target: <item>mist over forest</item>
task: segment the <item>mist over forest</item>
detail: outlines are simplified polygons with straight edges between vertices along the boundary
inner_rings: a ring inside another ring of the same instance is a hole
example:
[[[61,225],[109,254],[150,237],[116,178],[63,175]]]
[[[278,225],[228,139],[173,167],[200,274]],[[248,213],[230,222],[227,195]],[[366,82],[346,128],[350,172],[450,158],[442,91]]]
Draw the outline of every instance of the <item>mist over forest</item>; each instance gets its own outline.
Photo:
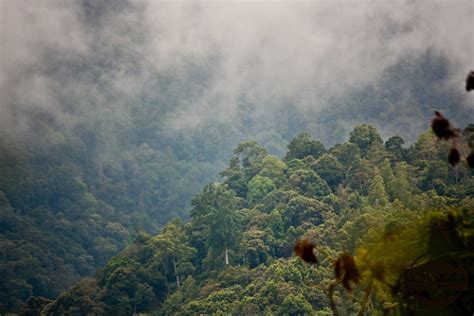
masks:
[[[377,303],[390,302],[387,285],[399,276],[394,260],[408,264],[422,252],[443,252],[432,245],[435,232],[414,238],[411,231],[443,224],[447,213],[467,223],[474,207],[472,170],[467,159],[473,146],[474,94],[466,91],[465,77],[474,67],[473,1],[317,1],[307,2],[263,1],[259,2],[86,0],[0,1],[0,311],[30,315],[131,315],[135,313],[178,314],[273,314],[292,315],[342,312],[344,298],[354,300],[343,310],[348,313],[379,311]],[[340,252],[351,253],[362,274],[360,291],[351,296],[332,277],[332,263]],[[387,279],[374,278],[373,257],[362,257],[363,251],[379,255],[382,231],[393,222],[401,222],[400,231],[406,232],[391,246],[398,257],[384,260]],[[323,247],[318,270],[293,256],[293,246],[304,237]],[[458,129],[454,140],[439,140],[429,127],[434,111],[439,111]],[[472,253],[472,227],[465,226],[455,241],[458,253]],[[461,295],[451,311],[472,313],[472,306],[460,301],[472,293],[472,287]],[[401,251],[410,236],[419,241],[411,253]],[[458,165],[447,160],[454,147],[461,157]],[[337,287],[334,298],[325,294],[330,283]],[[367,237],[360,227],[373,225],[374,233]],[[220,234],[220,225],[236,227]],[[256,279],[267,281],[261,289]],[[458,264],[469,267],[470,260]]]
[[[19,136],[32,131],[36,115],[50,116],[61,127],[68,129],[85,120],[102,115],[128,121],[137,108],[145,104],[161,109],[161,133],[187,137],[213,124],[225,124],[231,127],[230,142],[271,130],[287,142],[301,128],[317,136],[326,144],[333,144],[343,139],[355,124],[373,122],[387,138],[396,133],[413,142],[416,134],[426,129],[432,109],[442,110],[462,126],[472,119],[472,99],[462,93],[465,74],[473,66],[472,19],[474,9],[469,1],[440,2],[403,1],[388,3],[319,2],[291,4],[283,2],[245,3],[132,1],[43,1],[39,3],[2,1],[2,73],[0,78],[2,90],[2,132]],[[282,120],[297,120],[282,126]],[[406,121],[409,115],[414,121]]]

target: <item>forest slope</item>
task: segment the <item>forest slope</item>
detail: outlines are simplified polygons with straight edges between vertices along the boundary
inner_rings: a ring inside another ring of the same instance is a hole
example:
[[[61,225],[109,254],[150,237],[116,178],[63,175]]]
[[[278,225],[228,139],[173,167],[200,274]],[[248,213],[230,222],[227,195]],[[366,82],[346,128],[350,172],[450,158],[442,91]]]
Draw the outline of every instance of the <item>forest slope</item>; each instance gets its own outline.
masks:
[[[472,172],[464,162],[454,167],[447,162],[449,144],[440,141],[430,132],[422,134],[416,143],[408,148],[401,147],[403,140],[396,135],[384,143],[375,129],[369,125],[360,125],[353,130],[348,141],[326,150],[322,144],[303,133],[293,139],[284,160],[270,155],[254,141],[247,141],[238,145],[228,167],[221,172],[222,180],[205,186],[192,200],[191,221],[185,224],[179,220],[170,221],[158,235],[141,234],[119,255],[115,257],[93,278],[83,280],[71,290],[62,294],[52,303],[33,297],[23,311],[38,309],[34,304],[39,299],[44,313],[50,315],[81,314],[119,314],[148,313],[160,315],[229,314],[330,314],[332,309],[350,312],[367,311],[372,314],[385,308],[408,308],[400,304],[397,287],[401,272],[423,254],[429,258],[452,256],[462,258],[459,264],[472,273],[473,238],[474,180]],[[340,284],[333,271],[333,262],[344,255],[355,258],[360,275]],[[315,253],[319,264],[311,265],[292,255],[294,245],[300,238],[306,238],[316,245]],[[450,312],[461,313],[474,310],[469,298],[472,294],[472,287],[460,295],[455,304],[447,307]],[[464,138],[472,141],[472,132],[470,128],[464,131]],[[440,232],[445,232],[448,237],[440,239]],[[464,155],[468,148],[463,147],[461,151]]]

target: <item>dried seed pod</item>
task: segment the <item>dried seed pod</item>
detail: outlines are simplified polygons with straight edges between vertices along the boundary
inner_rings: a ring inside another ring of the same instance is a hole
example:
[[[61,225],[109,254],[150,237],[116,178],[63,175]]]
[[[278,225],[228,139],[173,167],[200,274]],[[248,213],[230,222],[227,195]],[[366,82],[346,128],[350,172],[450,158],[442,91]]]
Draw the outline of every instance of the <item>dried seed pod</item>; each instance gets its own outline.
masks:
[[[451,126],[450,122],[438,111],[434,111],[435,116],[431,122],[431,127],[436,136],[439,138],[447,140],[452,138],[456,136],[455,132]]]
[[[302,239],[304,240],[298,240],[294,247],[294,251],[295,255],[299,257],[304,261],[308,263],[316,264],[318,261],[313,251],[315,247],[315,245],[310,241],[306,239]]]
[[[346,263],[344,268],[345,272],[343,277],[342,280],[342,284],[346,290],[351,291],[352,289],[350,283],[351,282],[358,284],[356,283],[358,283],[360,279],[360,275],[354,261],[352,257],[350,257],[350,264]]]
[[[340,280],[344,288],[348,291],[352,291],[351,283],[358,283],[360,280],[360,274],[356,265],[354,258],[350,254],[346,253],[342,253],[337,259],[334,263],[334,270],[336,279]]]
[[[472,71],[467,75],[466,82],[466,87],[465,85],[466,91],[474,90],[474,71]]]
[[[460,156],[459,152],[455,147],[451,148],[448,155],[448,159],[449,163],[453,166],[457,165],[460,161]]]
[[[466,161],[468,165],[470,168],[474,168],[474,150],[466,157]]]

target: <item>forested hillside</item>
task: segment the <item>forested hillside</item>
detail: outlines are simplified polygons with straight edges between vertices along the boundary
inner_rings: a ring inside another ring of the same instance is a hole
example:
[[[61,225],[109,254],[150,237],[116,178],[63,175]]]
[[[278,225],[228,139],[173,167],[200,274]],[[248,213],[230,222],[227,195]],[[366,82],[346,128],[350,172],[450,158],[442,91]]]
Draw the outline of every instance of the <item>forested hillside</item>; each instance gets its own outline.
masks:
[[[383,142],[376,129],[369,125],[359,125],[351,132],[348,141],[327,148],[303,132],[290,142],[285,157],[281,159],[271,155],[254,141],[241,142],[234,150],[228,166],[222,170],[220,180],[207,185],[192,199],[191,220],[187,223],[177,219],[168,223],[157,236],[140,232],[128,247],[99,270],[94,278],[85,278],[53,302],[40,298],[31,298],[23,308],[24,313],[42,310],[45,315],[106,314],[129,315],[136,313],[149,313],[156,315],[237,314],[285,315],[346,313],[419,312],[425,308],[410,300],[401,289],[401,276],[405,268],[436,258],[453,259],[472,276],[474,235],[474,183],[473,172],[464,161],[454,167],[448,163],[449,142],[438,140],[431,131],[422,134],[412,146],[404,147],[402,138],[395,136]],[[444,311],[459,315],[472,312],[472,286],[461,293]],[[308,244],[314,244],[315,264],[307,263],[292,254],[295,244],[304,238]],[[465,141],[456,144],[463,158],[467,155],[474,136],[471,126],[462,131]]]
[[[428,130],[430,117],[435,110],[447,115],[454,126],[463,127],[474,121],[474,99],[464,83],[466,72],[473,68],[472,22],[474,18],[474,4],[471,0],[441,1],[358,2],[214,1],[55,0],[29,1],[0,0],[0,315],[49,305],[44,313],[77,313],[77,308],[92,308],[96,313],[185,312],[195,311],[246,314],[291,313],[291,306],[302,306],[307,311],[328,310],[328,298],[324,291],[333,280],[331,263],[344,249],[359,265],[361,249],[370,247],[364,233],[369,225],[383,226],[386,222],[404,220],[426,228],[429,210],[452,208],[454,218],[472,203],[472,171],[464,166],[468,143],[455,141],[463,162],[454,167],[448,163],[449,142],[436,140]],[[296,239],[306,236],[316,245],[318,265],[306,265],[291,256]],[[358,296],[347,296],[337,283],[333,297],[339,303]],[[472,125],[463,132],[469,139]],[[378,309],[369,299],[367,308]]]
[[[25,111],[18,107],[12,120],[18,124],[19,130],[0,129],[0,209],[0,241],[4,256],[0,258],[2,272],[0,285],[1,311],[17,310],[23,301],[33,294],[53,298],[82,277],[91,275],[117,253],[141,230],[153,234],[176,215],[189,220],[190,201],[203,185],[217,179],[219,171],[224,169],[231,156],[232,147],[245,139],[254,138],[275,157],[283,157],[292,138],[304,128],[319,138],[324,146],[330,147],[348,135],[352,126],[358,122],[372,122],[384,127],[384,139],[388,138],[390,131],[402,131],[413,141],[413,135],[426,128],[430,109],[438,103],[458,122],[467,122],[472,116],[472,110],[459,110],[457,91],[429,91],[427,83],[445,78],[446,73],[436,73],[446,65],[442,59],[429,55],[419,59],[423,61],[417,71],[408,66],[389,69],[377,87],[355,93],[338,100],[341,104],[321,112],[309,109],[303,110],[289,103],[273,104],[272,111],[261,111],[254,103],[241,100],[237,109],[226,116],[212,115],[189,130],[174,125],[182,123],[172,100],[184,101],[201,93],[205,86],[194,87],[194,94],[186,95],[188,85],[157,76],[145,90],[161,87],[163,95],[132,97],[115,90],[110,102],[119,106],[99,108],[98,101],[83,92],[61,96],[63,118],[50,111],[39,109]],[[77,80],[88,75],[86,68],[100,62],[99,57],[88,66],[69,62],[51,67],[85,69],[77,74]],[[400,100],[402,86],[388,87],[396,77],[404,77],[410,84],[403,88],[406,101]],[[333,191],[341,178],[338,163],[330,173],[335,179],[325,179]],[[388,142],[390,148],[398,148],[403,144],[399,137]],[[55,70],[50,73],[58,81],[69,80]],[[430,165],[431,171],[444,173],[449,172]],[[388,102],[397,106],[379,106]],[[174,91],[177,95],[170,96],[167,91]],[[412,103],[421,105],[414,110]],[[330,159],[320,163],[332,164]]]
[[[154,139],[154,134],[134,130],[142,124],[150,125],[156,116],[150,114],[146,122],[128,122],[128,126],[121,126],[118,120],[104,122],[102,116],[69,130],[44,113],[34,118],[35,134],[22,138],[3,137],[0,142],[0,242],[3,255],[0,259],[1,270],[0,291],[0,312],[19,308],[21,302],[31,295],[39,295],[53,298],[61,291],[68,288],[81,277],[92,275],[97,267],[104,265],[112,256],[118,253],[137,231],[147,231],[154,234],[167,222],[176,216],[187,217],[190,197],[199,190],[201,183],[210,182],[217,172],[222,158],[179,157],[176,148],[172,149],[168,144],[158,142],[164,138]],[[186,149],[183,142],[182,156]]]

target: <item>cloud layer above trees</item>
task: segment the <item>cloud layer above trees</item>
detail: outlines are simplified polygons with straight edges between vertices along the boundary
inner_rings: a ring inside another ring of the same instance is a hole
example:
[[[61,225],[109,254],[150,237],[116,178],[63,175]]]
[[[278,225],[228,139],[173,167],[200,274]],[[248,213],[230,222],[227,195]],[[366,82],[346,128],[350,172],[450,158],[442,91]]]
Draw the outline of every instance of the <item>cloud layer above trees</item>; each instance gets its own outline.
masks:
[[[472,28],[474,5],[472,1],[399,1],[393,2],[351,1],[281,2],[228,2],[96,1],[1,1],[1,28],[0,119],[2,128],[16,131],[29,130],[30,121],[22,119],[38,109],[48,111],[65,124],[76,119],[71,108],[77,107],[77,99],[93,103],[98,111],[125,111],[132,102],[154,99],[168,107],[169,127],[175,129],[191,129],[210,117],[226,119],[243,102],[255,104],[257,115],[263,116],[276,105],[290,103],[300,109],[324,109],[330,101],[377,83],[386,68],[410,62],[415,58],[429,52],[446,59],[449,74],[443,79],[448,87],[461,91],[467,70],[474,69],[474,42]],[[467,94],[462,104],[472,107],[474,102]]]

